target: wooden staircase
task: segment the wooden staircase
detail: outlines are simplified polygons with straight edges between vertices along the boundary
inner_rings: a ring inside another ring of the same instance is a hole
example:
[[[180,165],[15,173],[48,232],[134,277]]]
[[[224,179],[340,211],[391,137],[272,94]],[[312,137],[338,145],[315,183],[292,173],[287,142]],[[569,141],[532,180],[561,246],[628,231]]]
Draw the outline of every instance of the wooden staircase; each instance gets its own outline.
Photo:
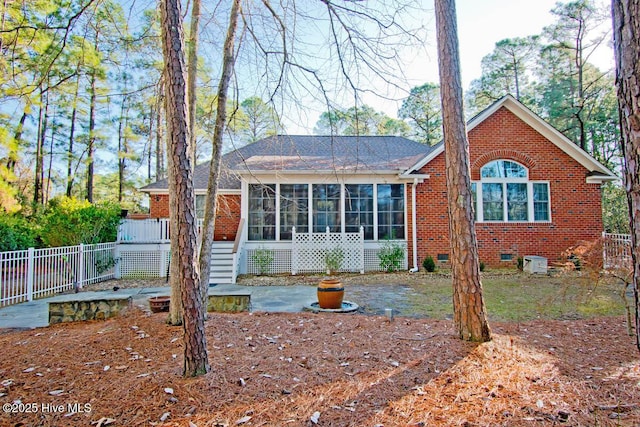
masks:
[[[235,264],[235,257],[233,252],[234,246],[234,242],[216,241],[212,245],[209,281],[210,284],[232,284],[236,282],[237,270]]]

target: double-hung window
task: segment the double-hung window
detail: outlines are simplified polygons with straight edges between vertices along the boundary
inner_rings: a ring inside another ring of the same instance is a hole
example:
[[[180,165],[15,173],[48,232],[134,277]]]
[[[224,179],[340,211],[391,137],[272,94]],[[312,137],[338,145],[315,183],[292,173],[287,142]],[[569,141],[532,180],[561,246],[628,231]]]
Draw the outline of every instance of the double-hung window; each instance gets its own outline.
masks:
[[[472,183],[473,199],[477,222],[541,222],[550,221],[550,209],[549,186],[548,182],[529,181],[527,168],[519,163],[509,160],[495,160],[482,167],[480,173],[481,181]]]

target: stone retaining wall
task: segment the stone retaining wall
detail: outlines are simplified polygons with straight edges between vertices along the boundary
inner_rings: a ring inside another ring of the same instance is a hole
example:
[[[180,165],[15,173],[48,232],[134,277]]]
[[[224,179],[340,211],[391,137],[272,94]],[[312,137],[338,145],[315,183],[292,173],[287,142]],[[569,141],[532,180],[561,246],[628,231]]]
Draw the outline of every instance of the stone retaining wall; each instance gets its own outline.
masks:
[[[116,316],[132,306],[132,297],[120,297],[118,298],[100,298],[84,300],[71,299],[49,302],[49,324],[78,321],[95,320],[104,320],[108,318]]]
[[[236,293],[238,294],[209,295],[208,298],[207,312],[239,312],[250,311],[250,293]]]

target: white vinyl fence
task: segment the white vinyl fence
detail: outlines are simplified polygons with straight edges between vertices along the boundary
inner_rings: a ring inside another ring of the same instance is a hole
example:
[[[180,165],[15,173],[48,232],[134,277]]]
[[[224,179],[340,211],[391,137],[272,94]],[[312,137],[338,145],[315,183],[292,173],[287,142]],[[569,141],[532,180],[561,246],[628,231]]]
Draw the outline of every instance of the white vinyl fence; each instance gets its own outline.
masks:
[[[84,245],[39,249],[30,248],[26,250],[0,252],[0,306],[8,305],[40,298],[86,285],[114,278],[115,267],[117,260],[114,255],[116,243],[100,243],[102,244]]]
[[[161,243],[168,242],[170,238],[169,227],[169,220],[166,218],[159,218],[155,219],[131,220],[127,219],[123,220],[119,226],[117,238],[118,242],[153,243]]]
[[[604,269],[632,269],[631,240],[631,236],[627,234],[621,234],[603,233],[603,253]]]

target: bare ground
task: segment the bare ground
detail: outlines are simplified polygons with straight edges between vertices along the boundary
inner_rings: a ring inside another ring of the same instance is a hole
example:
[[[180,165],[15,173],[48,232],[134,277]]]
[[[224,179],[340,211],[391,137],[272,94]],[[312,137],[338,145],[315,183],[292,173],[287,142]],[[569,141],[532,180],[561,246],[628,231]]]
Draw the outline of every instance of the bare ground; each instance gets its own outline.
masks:
[[[64,324],[28,331],[12,331],[1,335],[0,388],[2,407],[0,426],[145,426],[149,425],[192,426],[408,426],[640,426],[640,364],[638,352],[621,317],[573,321],[536,321],[525,323],[493,324],[494,340],[481,346],[457,340],[450,321],[398,318],[392,321],[380,316],[295,313],[285,314],[210,314],[206,327],[211,373],[197,379],[182,379],[182,328],[165,325],[166,316],[135,309],[124,316],[102,322]]]

